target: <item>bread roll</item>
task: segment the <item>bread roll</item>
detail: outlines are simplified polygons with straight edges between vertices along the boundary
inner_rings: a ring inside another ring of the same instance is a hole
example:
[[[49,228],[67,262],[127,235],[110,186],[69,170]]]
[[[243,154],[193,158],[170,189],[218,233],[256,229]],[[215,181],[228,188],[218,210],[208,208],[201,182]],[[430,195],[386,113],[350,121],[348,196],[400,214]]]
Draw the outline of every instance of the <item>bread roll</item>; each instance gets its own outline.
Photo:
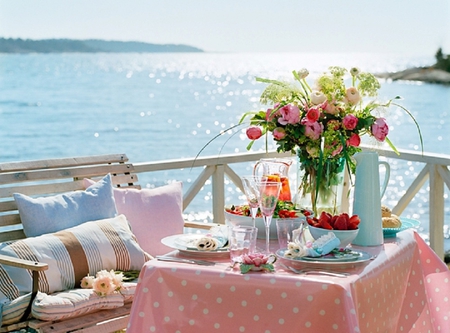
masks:
[[[392,215],[388,217],[382,217],[382,220],[383,228],[400,228],[402,224],[398,216],[394,214],[390,214]]]
[[[389,207],[382,205],[381,208],[382,217],[390,217],[392,214],[391,209]]]

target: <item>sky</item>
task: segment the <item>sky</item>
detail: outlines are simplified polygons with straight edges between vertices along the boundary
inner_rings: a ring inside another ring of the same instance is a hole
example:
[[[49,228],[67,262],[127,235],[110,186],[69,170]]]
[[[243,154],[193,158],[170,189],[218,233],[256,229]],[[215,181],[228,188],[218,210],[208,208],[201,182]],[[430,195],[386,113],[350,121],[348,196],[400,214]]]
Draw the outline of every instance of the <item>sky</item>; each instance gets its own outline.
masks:
[[[197,47],[209,52],[360,52],[399,53],[421,55],[434,55],[440,46],[446,54],[450,53],[450,0],[211,0],[18,0],[0,0],[0,37],[9,38],[36,39],[64,38],[75,39],[97,39],[146,42],[158,44],[185,44]]]

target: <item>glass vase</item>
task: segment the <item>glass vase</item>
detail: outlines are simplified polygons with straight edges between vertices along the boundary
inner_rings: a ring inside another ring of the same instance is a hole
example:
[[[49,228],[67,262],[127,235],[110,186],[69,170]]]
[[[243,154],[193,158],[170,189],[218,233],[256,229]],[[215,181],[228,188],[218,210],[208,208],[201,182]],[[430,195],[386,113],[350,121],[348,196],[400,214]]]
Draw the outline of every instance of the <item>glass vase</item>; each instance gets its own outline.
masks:
[[[342,195],[344,183],[345,159],[340,159],[326,159],[321,166],[313,163],[299,163],[298,176],[298,191],[296,199],[296,204],[298,208],[311,210],[318,218],[323,210],[333,215],[339,214],[342,201]]]

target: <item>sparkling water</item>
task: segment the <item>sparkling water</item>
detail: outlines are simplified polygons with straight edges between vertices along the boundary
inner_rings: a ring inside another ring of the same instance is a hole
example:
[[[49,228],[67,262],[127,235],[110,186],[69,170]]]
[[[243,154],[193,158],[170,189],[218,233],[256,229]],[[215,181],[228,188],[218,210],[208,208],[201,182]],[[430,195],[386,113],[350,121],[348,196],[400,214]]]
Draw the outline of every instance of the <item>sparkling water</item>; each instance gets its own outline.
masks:
[[[291,53],[235,54],[196,53],[174,54],[0,54],[0,162],[10,161],[125,152],[133,163],[193,157],[201,151],[201,156],[245,152],[248,141],[245,136],[245,126],[226,132],[202,150],[205,145],[219,133],[238,123],[242,114],[247,111],[260,109],[259,97],[265,85],[255,81],[255,76],[291,80],[291,71],[308,68],[312,79],[332,65],[348,67],[357,66],[366,71],[377,72],[394,71],[416,66],[431,65],[434,61],[433,57],[410,58],[396,55]],[[385,100],[400,95],[405,99],[401,103],[413,113],[421,127],[426,152],[449,154],[450,130],[449,110],[450,100],[450,87],[436,84],[382,81],[380,99]],[[420,151],[419,139],[414,123],[401,109],[391,108],[385,116],[390,126],[390,138],[397,148]],[[391,181],[382,202],[393,207],[423,167],[423,164],[391,160]],[[188,170],[166,171],[139,178],[142,186],[155,187],[177,179],[188,185],[194,180],[201,170]],[[422,220],[422,232],[428,233],[428,187],[423,187],[403,216]],[[211,189],[208,183],[186,211],[200,218],[208,215],[199,214],[210,210]],[[245,197],[227,180],[226,189],[226,203],[245,203]],[[446,235],[449,236],[450,214],[449,190],[445,188]],[[245,165],[236,170],[241,174],[251,174],[251,165]],[[264,150],[264,143],[261,139],[259,145],[254,145],[253,150]]]

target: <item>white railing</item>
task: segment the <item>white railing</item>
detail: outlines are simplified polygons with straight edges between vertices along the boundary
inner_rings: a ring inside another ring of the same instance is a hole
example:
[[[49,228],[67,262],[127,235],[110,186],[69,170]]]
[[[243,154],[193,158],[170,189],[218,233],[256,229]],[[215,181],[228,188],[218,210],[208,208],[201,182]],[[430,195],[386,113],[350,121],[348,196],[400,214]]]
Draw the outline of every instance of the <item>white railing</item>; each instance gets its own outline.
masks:
[[[244,153],[183,159],[138,163],[134,163],[136,174],[158,171],[182,169],[202,168],[202,171],[195,180],[191,182],[184,195],[183,209],[186,209],[195,197],[211,178],[212,187],[212,205],[211,210],[215,223],[224,223],[225,187],[225,177],[231,180],[236,186],[242,190],[242,184],[238,175],[230,166],[236,163],[255,162],[262,158],[293,157],[288,153],[279,153],[273,151],[258,153]],[[381,148],[374,149],[365,146],[362,148],[376,150],[381,157],[423,163],[423,168],[403,195],[393,209],[393,213],[400,215],[411,202],[414,197],[429,179],[429,221],[430,245],[440,257],[444,258],[444,236],[443,232],[444,222],[444,183],[450,190],[450,156],[446,155],[427,153],[422,153],[414,151],[400,150],[400,156],[390,150]]]

